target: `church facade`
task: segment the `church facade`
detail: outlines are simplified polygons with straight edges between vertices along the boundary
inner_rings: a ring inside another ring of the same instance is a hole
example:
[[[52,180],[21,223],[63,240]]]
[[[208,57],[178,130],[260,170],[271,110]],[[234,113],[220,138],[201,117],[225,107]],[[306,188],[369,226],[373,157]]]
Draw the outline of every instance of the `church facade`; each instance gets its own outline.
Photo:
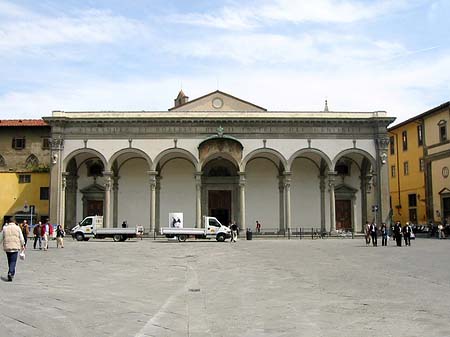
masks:
[[[365,221],[388,221],[390,211],[388,181],[387,150],[389,143],[386,127],[394,120],[383,111],[367,112],[329,112],[326,104],[324,111],[268,111],[261,107],[220,91],[216,91],[190,101],[182,91],[175,100],[175,106],[167,111],[77,112],[53,111],[52,116],[43,118],[51,127],[51,161],[50,214],[51,220],[70,228],[87,215],[104,215],[104,227],[116,227],[126,220],[130,226],[143,225],[148,234],[168,224],[169,213],[183,213],[184,226],[201,226],[202,215],[216,216],[224,225],[235,220],[242,230],[253,228],[257,219],[267,229],[283,232],[297,228],[319,228],[324,231],[349,230],[361,233]]]

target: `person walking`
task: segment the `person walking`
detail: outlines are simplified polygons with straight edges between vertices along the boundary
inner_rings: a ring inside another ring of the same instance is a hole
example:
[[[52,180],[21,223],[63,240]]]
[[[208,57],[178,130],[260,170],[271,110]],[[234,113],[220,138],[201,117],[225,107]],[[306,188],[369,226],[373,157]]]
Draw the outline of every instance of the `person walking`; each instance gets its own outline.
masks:
[[[377,227],[376,223],[373,222],[370,226],[370,233],[372,241],[373,246],[376,247],[377,245]]]
[[[401,247],[402,243],[402,229],[400,221],[397,221],[394,227],[394,232],[396,243],[398,247]]]
[[[61,225],[58,225],[56,231],[56,238],[57,248],[62,247],[60,248],[64,248],[64,243],[63,239],[65,235],[65,232]]]
[[[33,230],[34,238],[33,248],[36,249],[37,242],[39,242],[39,248],[41,251],[42,247],[41,233],[42,229],[42,222],[40,221],[39,220],[38,225],[35,226]]]
[[[445,237],[444,228],[442,224],[440,224],[439,223],[438,228],[439,239],[445,239]]]
[[[410,222],[406,222],[405,227],[404,225],[402,232],[403,230],[403,235],[405,243],[405,246],[410,246],[411,244],[411,227],[409,223]]]
[[[259,234],[261,230],[261,225],[257,219],[256,224],[256,232]]]
[[[49,219],[46,219],[46,221],[41,230],[41,235],[43,242],[43,246],[44,251],[47,251],[48,249],[48,243],[49,239],[53,233],[53,228],[51,224],[49,223]]]
[[[370,243],[370,236],[371,226],[368,221],[366,221],[365,228],[365,237],[366,245],[367,247]]]
[[[230,234],[232,234],[230,243],[238,241],[237,240],[237,233],[238,229],[237,225],[235,221],[234,220],[231,224],[230,228],[232,233]]]
[[[386,224],[387,223],[382,223],[381,229],[382,241],[382,246],[387,246],[388,240],[388,230]]]
[[[3,227],[0,240],[4,241],[3,242],[3,248],[7,256],[8,264],[8,270],[7,279],[10,283],[15,276],[17,259],[19,252],[23,252],[25,249],[25,243],[24,239],[23,234],[20,228],[14,221],[11,221]]]
[[[25,243],[24,246],[26,247],[28,239],[29,233],[29,225],[27,221],[28,220],[24,220],[22,224],[21,228]]]

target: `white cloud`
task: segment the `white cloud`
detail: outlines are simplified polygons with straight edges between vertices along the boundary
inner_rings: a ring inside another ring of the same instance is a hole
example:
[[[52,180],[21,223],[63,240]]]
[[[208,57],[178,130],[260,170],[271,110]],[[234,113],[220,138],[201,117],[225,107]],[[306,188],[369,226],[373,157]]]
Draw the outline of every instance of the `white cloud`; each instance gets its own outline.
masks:
[[[188,13],[169,16],[169,21],[180,23],[203,26],[207,26],[225,29],[236,30],[248,29],[275,22],[280,22],[301,23],[305,22],[324,23],[350,23],[374,18],[382,15],[390,11],[406,7],[407,2],[404,0],[385,0],[370,2],[363,2],[352,0],[316,0],[312,1],[298,0],[271,0],[255,2],[252,7],[244,4],[226,6],[219,9],[217,14],[205,13]]]
[[[24,10],[17,20],[6,20],[0,23],[0,53],[6,52],[10,53],[16,50],[27,50],[38,47],[45,47],[65,43],[89,44],[100,43],[111,43],[118,40],[122,40],[133,35],[142,34],[145,30],[143,25],[136,21],[120,16],[113,15],[106,11],[91,10],[80,12],[75,15],[45,16],[33,15]],[[15,8],[15,10],[7,12],[11,15],[16,11],[20,11],[20,8]]]

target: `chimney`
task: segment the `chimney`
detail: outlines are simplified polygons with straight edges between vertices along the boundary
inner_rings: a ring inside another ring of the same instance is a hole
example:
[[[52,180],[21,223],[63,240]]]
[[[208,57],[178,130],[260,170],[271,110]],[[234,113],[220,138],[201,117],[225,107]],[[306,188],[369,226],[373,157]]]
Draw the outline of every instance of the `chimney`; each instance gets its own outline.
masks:
[[[182,105],[188,102],[189,98],[188,95],[187,97],[181,89],[178,95],[174,101],[174,106],[177,107]]]

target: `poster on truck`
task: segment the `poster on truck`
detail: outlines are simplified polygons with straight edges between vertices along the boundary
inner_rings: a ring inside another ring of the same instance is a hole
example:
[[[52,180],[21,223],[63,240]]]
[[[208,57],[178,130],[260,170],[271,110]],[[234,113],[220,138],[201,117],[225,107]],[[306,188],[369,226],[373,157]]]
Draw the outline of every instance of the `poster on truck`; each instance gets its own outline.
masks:
[[[183,213],[177,212],[171,212],[173,213],[169,213],[169,227],[172,228],[183,228]]]

